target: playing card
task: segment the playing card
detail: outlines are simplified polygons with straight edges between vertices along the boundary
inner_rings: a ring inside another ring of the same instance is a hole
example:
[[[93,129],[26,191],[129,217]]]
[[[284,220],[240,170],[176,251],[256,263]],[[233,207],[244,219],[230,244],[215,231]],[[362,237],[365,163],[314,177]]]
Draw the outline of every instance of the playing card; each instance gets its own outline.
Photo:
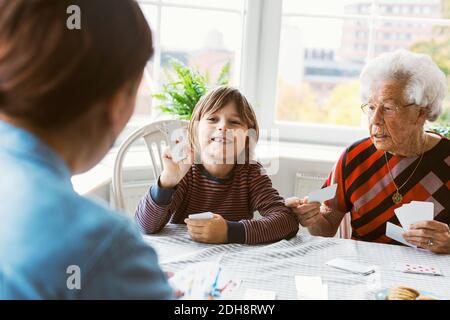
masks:
[[[404,205],[394,210],[395,214],[397,217],[403,229],[408,230],[410,225],[413,223],[414,223],[415,219],[411,213],[411,212],[408,211],[408,207]]]
[[[337,187],[337,183],[322,189],[312,191],[308,196],[308,202],[319,202],[321,203],[327,200],[334,198],[336,193]]]
[[[321,277],[317,276],[295,276],[295,281],[298,299],[303,300],[308,300],[312,299],[317,300],[328,300],[328,285],[322,283]]]
[[[392,222],[387,222],[386,227],[386,236],[390,237],[392,239],[411,247],[417,248],[416,246],[409,243],[404,239],[402,235],[405,231],[404,229],[396,225],[391,223]]]
[[[426,221],[433,220],[434,218],[434,203],[432,202],[420,201],[411,201],[408,208],[412,212],[415,217],[416,221],[414,223],[421,221]]]
[[[420,274],[437,275],[435,276],[443,275],[440,269],[436,267],[424,265],[415,264],[403,263],[396,263],[392,266],[394,270],[403,272],[408,273]]]
[[[201,213],[195,214],[190,214],[188,217],[193,220],[203,220],[212,219],[213,217],[213,213],[211,212],[205,212]]]
[[[181,161],[187,158],[187,156],[185,148],[188,142],[186,128],[180,126],[176,123],[170,123],[161,128],[161,130],[166,136],[169,143],[169,147],[171,152],[172,158],[175,162]]]
[[[247,289],[244,296],[243,300],[275,300],[277,294],[273,291],[262,290],[254,289]]]
[[[399,208],[395,209],[394,211],[401,224],[404,230],[408,230],[411,225],[421,221],[428,221],[434,219],[434,203],[430,202],[418,201],[412,201],[411,203],[405,204]]]
[[[361,263],[350,261],[340,258],[336,258],[326,262],[327,265],[343,270],[363,275],[367,275],[372,273],[376,271],[375,270],[373,266],[369,266]]]

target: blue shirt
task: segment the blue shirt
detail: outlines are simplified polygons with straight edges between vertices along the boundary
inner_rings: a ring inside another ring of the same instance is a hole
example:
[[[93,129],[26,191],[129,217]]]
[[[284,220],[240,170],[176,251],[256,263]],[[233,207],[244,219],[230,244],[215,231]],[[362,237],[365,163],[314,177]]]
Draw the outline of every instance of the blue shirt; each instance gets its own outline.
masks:
[[[145,243],[135,224],[124,216],[109,210],[107,206],[79,196],[73,189],[70,178],[70,173],[64,161],[49,147],[29,132],[0,121],[0,299],[172,299],[172,290],[159,266],[155,251]]]

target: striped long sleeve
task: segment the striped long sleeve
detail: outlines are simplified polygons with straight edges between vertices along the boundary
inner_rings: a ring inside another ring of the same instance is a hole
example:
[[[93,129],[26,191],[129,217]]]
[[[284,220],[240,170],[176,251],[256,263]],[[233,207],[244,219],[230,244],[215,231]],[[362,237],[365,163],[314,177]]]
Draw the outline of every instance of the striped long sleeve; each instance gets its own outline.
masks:
[[[284,206],[284,200],[272,186],[270,178],[262,172],[262,166],[258,164],[236,165],[229,177],[221,179],[211,176],[202,165],[193,165],[181,182],[175,189],[163,189],[155,184],[141,201],[136,211],[136,219],[142,230],[146,233],[154,233],[160,231],[168,222],[175,223],[184,223],[184,219],[190,214],[208,211],[221,215],[228,222],[228,242],[234,242],[251,244],[275,241],[295,235],[298,230],[298,224],[290,209]],[[253,214],[257,209],[263,218],[257,220],[253,220]]]

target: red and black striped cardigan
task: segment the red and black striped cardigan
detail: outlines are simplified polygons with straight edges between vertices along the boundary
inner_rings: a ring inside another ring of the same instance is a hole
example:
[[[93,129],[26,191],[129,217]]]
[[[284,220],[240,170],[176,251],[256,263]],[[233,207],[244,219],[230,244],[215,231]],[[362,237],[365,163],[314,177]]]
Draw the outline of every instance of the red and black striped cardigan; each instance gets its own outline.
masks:
[[[392,197],[396,189],[387,167],[384,152],[377,149],[369,138],[356,142],[345,150],[331,172],[323,187],[338,183],[336,197],[327,203],[330,207],[343,213],[351,212],[352,239],[383,243],[398,243],[385,235],[387,221],[400,225],[400,224],[393,210],[404,204],[414,200],[419,201],[429,201],[434,203],[434,212],[435,220],[449,224],[450,220],[450,140],[442,137],[439,143],[430,150],[424,153],[422,161],[408,182],[400,189],[403,199],[401,203],[394,204]],[[387,159],[397,186],[401,186],[409,177],[418,163],[420,157],[400,157],[387,153]]]

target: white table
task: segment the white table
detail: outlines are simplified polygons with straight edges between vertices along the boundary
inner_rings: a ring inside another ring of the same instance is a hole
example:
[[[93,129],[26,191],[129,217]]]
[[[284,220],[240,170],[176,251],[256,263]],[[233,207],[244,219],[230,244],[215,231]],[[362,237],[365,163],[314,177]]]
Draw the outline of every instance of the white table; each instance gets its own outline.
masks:
[[[222,269],[232,273],[237,278],[242,280],[241,287],[223,298],[228,299],[242,299],[247,288],[275,291],[279,300],[297,299],[294,277],[298,275],[322,277],[322,281],[328,284],[329,299],[374,299],[378,290],[394,286],[403,285],[431,292],[445,299],[450,299],[450,255],[439,255],[423,250],[400,246],[371,243],[344,239],[316,237],[305,235],[298,235],[294,238],[264,245],[243,245],[237,244],[215,245],[197,243],[191,240],[184,225],[168,225],[158,234],[145,236],[145,240],[157,251],[162,268],[166,271],[176,272],[194,263],[212,261],[216,260],[221,256],[220,262]],[[376,272],[367,276],[354,274],[327,266],[325,263],[336,257],[378,266]],[[395,262],[401,262],[428,265],[439,267],[445,276],[422,275],[405,273],[393,270],[390,265]]]

